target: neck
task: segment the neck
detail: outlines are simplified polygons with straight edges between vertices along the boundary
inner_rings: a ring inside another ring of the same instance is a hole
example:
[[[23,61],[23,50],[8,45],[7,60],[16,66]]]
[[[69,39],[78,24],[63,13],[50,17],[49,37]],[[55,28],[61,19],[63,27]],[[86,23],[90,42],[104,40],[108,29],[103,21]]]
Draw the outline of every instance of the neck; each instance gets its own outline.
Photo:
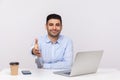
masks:
[[[49,36],[48,34],[48,37],[51,41],[52,43],[56,43],[56,41],[57,41],[59,36],[55,37]]]

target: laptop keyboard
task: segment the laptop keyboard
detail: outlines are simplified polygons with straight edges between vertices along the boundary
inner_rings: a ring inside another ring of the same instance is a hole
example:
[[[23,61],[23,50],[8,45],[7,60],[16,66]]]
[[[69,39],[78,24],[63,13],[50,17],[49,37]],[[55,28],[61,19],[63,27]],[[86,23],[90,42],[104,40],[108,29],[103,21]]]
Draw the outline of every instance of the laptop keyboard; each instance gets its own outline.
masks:
[[[64,72],[64,74],[68,74],[69,76],[70,72]]]

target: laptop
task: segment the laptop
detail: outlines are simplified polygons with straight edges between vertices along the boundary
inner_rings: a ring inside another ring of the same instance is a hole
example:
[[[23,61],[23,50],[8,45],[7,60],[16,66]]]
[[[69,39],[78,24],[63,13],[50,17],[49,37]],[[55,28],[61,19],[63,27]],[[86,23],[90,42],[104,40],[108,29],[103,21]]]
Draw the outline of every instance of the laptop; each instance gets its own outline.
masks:
[[[99,50],[95,51],[86,51],[78,52],[75,57],[75,59],[71,68],[71,70],[59,71],[55,71],[54,74],[56,74],[66,76],[72,76],[70,77],[74,76],[85,75],[85,74],[96,73],[100,62],[101,58],[103,54],[103,50]]]

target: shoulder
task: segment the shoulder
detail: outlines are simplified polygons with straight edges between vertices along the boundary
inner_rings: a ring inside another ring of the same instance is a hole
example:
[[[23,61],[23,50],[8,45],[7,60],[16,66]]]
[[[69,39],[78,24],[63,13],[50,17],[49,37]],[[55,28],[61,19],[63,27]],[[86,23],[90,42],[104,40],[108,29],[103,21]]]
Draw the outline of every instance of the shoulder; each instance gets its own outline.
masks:
[[[61,40],[64,41],[68,42],[72,42],[72,39],[64,35],[60,35]]]

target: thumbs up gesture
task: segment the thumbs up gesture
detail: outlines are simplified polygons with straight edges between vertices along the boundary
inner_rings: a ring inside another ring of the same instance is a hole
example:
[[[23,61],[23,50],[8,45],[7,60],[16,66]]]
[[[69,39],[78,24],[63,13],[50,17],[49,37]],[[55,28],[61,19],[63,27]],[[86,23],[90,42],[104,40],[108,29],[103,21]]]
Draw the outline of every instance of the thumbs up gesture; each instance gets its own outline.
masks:
[[[34,47],[32,51],[33,51],[33,54],[39,57],[41,57],[41,54],[39,50],[38,39],[36,37]]]

